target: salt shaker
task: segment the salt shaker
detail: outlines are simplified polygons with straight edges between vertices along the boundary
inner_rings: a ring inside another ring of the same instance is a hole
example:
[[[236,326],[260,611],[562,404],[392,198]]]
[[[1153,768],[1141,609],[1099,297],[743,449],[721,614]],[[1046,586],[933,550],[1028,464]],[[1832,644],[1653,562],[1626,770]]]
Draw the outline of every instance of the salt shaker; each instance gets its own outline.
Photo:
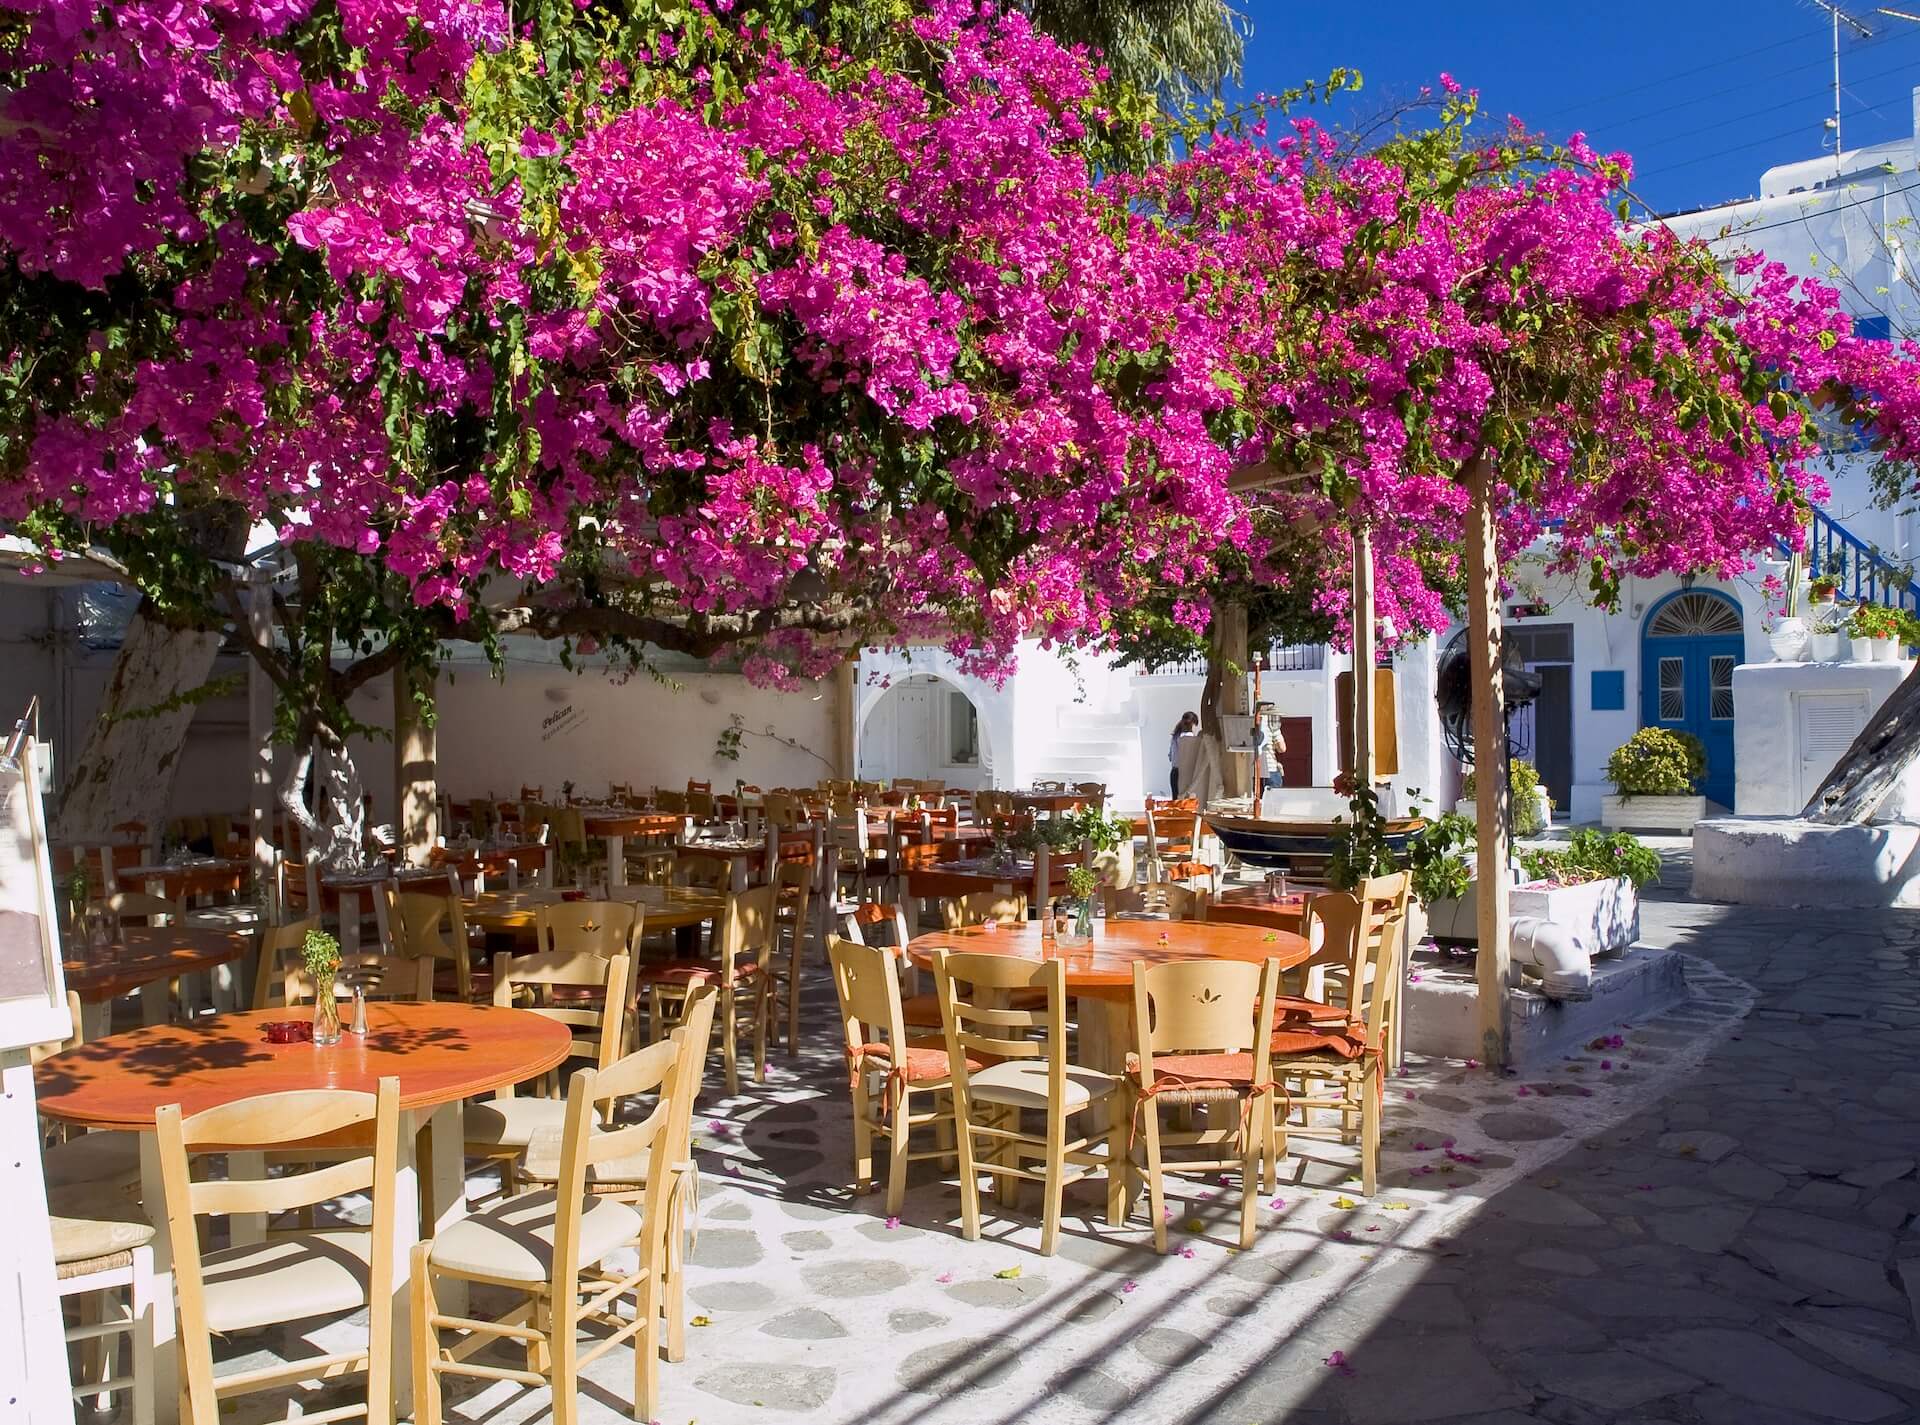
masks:
[[[366,992],[364,984],[357,981],[353,985],[353,996],[352,1015],[348,1033],[364,1036],[369,1032],[367,1016]]]

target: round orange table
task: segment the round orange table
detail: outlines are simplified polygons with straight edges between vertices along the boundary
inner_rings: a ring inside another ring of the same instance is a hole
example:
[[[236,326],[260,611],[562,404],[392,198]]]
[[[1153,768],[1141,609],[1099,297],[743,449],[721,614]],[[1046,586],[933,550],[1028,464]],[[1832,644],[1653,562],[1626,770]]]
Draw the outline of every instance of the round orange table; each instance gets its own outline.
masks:
[[[928,933],[910,940],[906,953],[916,966],[930,966],[934,950],[1016,956],[1036,962],[1057,959],[1064,963],[1067,989],[1078,1001],[1078,1043],[1075,1059],[1085,1067],[1112,1073],[1123,1073],[1133,1037],[1131,990],[1134,964],[1199,959],[1225,959],[1258,963],[1273,957],[1284,969],[1303,962],[1311,954],[1307,939],[1289,932],[1247,926],[1158,920],[1107,919],[1095,919],[1091,945],[1061,949],[1049,934],[1043,941],[1043,922]]]
[[[302,1016],[286,1008],[215,1016],[183,1025],[156,1025],[95,1041],[45,1060],[35,1068],[38,1111],[49,1118],[90,1127],[139,1132],[143,1202],[159,1231],[152,1242],[155,1276],[155,1414],[163,1425],[178,1419],[178,1362],[170,1247],[160,1166],[152,1130],[157,1107],[176,1102],[189,1114],[252,1095],[299,1089],[336,1088],[374,1092],[381,1076],[399,1077],[402,1113],[396,1203],[418,1203],[417,1174],[426,1167],[430,1223],[402,1210],[395,1224],[394,1325],[395,1359],[405,1361],[411,1352],[409,1270],[412,1243],[444,1229],[465,1214],[463,1098],[540,1075],[564,1062],[571,1048],[569,1027],[529,1011],[454,1003],[374,1002],[367,1006],[370,1033],[323,1047],[306,1042],[280,1045],[265,1042],[263,1023]],[[231,1218],[235,1243],[263,1240],[264,1218]],[[264,1177],[262,1154],[231,1154],[230,1172]],[[419,1129],[430,1120],[430,1166],[414,1161]],[[395,1371],[395,1387],[404,1412],[412,1373]],[[299,1141],[298,1124],[288,1124],[289,1147]]]
[[[88,1004],[109,1000],[182,975],[207,970],[243,957],[250,949],[253,938],[249,932],[181,926],[155,927],[124,926],[111,945],[97,953],[86,946],[72,943],[63,964],[66,987]]]

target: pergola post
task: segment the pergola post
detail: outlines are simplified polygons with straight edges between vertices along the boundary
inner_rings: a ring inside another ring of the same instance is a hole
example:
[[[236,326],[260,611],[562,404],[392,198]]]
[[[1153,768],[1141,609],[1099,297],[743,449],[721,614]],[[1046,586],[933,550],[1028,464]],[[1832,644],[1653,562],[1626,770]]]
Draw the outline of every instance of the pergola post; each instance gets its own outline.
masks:
[[[431,702],[437,682],[437,670],[416,671],[403,665],[394,669],[394,742],[397,831],[405,862],[416,867],[426,865],[438,838],[437,738],[434,724],[416,700],[416,695]]]
[[[1477,982],[1483,1063],[1490,1069],[1503,1068],[1509,1056],[1510,1018],[1508,983],[1510,973],[1508,851],[1504,810],[1507,774],[1505,739],[1502,631],[1498,605],[1498,568],[1491,462],[1477,455],[1466,469],[1470,503],[1465,542],[1468,565],[1468,613],[1477,834]]]
[[[271,920],[278,921],[279,913],[273,822],[276,803],[272,736],[276,689],[256,658],[248,658],[249,745],[251,753],[250,784],[250,813],[251,855],[255,885]],[[272,637],[272,599],[270,575],[256,569],[249,579],[247,611],[250,638],[258,648],[268,645]]]
[[[1352,685],[1352,766],[1355,786],[1371,789],[1375,781],[1376,620],[1370,526],[1363,521],[1355,525],[1352,534],[1351,608],[1353,680]]]
[[[858,689],[854,654],[834,669],[833,682],[834,753],[833,761],[834,777],[843,780],[857,780],[856,731]]]

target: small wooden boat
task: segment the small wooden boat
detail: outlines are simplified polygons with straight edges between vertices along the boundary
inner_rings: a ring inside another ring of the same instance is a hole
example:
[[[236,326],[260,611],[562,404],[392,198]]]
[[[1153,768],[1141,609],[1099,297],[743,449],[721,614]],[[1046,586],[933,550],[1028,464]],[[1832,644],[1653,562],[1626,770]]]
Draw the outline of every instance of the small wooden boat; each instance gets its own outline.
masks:
[[[1275,820],[1235,814],[1207,812],[1204,820],[1225,847],[1242,863],[1264,869],[1295,870],[1306,864],[1319,865],[1331,854],[1336,839],[1345,832],[1345,823],[1330,821]],[[1423,818],[1400,818],[1387,820],[1384,830],[1387,846],[1397,856],[1404,855],[1409,840],[1427,825]]]

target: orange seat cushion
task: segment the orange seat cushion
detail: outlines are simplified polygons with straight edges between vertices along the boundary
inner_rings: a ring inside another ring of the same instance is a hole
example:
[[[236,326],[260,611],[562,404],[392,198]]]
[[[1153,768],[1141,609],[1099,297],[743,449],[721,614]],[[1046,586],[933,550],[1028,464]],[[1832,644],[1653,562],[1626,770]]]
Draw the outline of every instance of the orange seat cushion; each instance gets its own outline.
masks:
[[[923,1038],[908,1041],[904,1048],[904,1056],[900,1066],[907,1083],[912,1084],[947,1080],[952,1065],[944,1041]],[[854,1059],[860,1069],[890,1071],[894,1064],[892,1047],[882,1042],[871,1042],[859,1046]],[[970,1054],[966,1060],[968,1073],[977,1072],[986,1066],[983,1060]]]
[[[944,1026],[936,994],[924,993],[905,997],[902,1001],[904,1023],[911,1027],[928,1027],[939,1028]]]
[[[1345,1024],[1350,1016],[1346,1009],[1306,997],[1283,995],[1276,998],[1274,1023],[1276,1030],[1294,1027],[1304,1024]]]
[[[721,976],[721,967],[711,964],[657,962],[643,965],[637,973],[637,984],[682,984],[703,983],[718,980]],[[750,979],[757,975],[759,968],[757,958],[743,955],[736,963],[734,973],[735,981]]]
[[[1229,1053],[1157,1055],[1153,1062],[1153,1084],[1160,1088],[1212,1087],[1223,1084],[1233,1087],[1251,1086],[1254,1059],[1250,1052]],[[1126,1057],[1127,1072],[1137,1079],[1141,1073],[1140,1055],[1130,1052]]]

